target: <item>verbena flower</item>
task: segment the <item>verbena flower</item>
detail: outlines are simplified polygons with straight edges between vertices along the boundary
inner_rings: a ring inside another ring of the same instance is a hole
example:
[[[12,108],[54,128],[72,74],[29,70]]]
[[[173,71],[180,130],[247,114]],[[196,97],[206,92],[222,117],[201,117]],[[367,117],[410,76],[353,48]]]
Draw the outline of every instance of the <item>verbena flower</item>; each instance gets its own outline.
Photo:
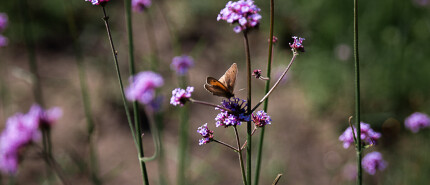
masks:
[[[0,13],[0,32],[4,31],[8,24],[8,18],[7,14],[3,13]]]
[[[278,38],[275,36],[273,36],[272,40],[272,44],[276,44],[278,42]],[[270,39],[268,39],[268,42],[270,42]]]
[[[154,99],[155,95],[155,88],[161,87],[164,83],[162,76],[157,73],[150,71],[145,71],[137,74],[136,75],[129,78],[130,85],[127,87],[125,92],[126,96],[129,101],[138,101],[143,104],[148,104]]]
[[[0,48],[3,47],[7,46],[8,42],[8,39],[2,35],[0,35]]]
[[[153,112],[159,112],[162,108],[163,103],[165,98],[164,96],[159,95],[154,98],[153,99],[149,104],[149,109],[150,107]]]
[[[208,129],[207,124],[206,122],[205,124],[201,126],[197,129],[197,133],[199,133],[203,138],[199,140],[199,145],[202,145],[210,142],[213,137],[213,131]]]
[[[226,127],[231,126],[235,126],[240,125],[242,121],[243,122],[250,121],[250,116],[246,114],[246,108],[248,105],[245,100],[244,100],[237,98],[232,98],[228,100],[223,100],[221,103],[221,107],[222,107],[231,111],[227,111],[223,109],[218,108],[214,108],[221,111],[215,118],[216,122],[216,127],[222,126]]]
[[[381,136],[381,134],[377,132],[373,131],[369,124],[361,122],[360,124],[361,134],[361,139],[364,144],[369,145],[373,145],[377,143],[377,141]],[[349,148],[350,145],[354,143],[354,139],[351,127],[348,127],[344,132],[339,138],[339,140],[343,142],[343,147],[345,148]],[[356,128],[353,126],[355,133],[356,137],[358,137]]]
[[[221,10],[219,14],[218,13],[217,21],[221,20],[225,20],[228,23],[234,24],[236,23],[239,24],[232,29],[237,33],[247,30],[258,26],[261,18],[262,18],[260,14],[257,13],[261,10],[255,4],[254,6],[254,1],[250,0],[240,0],[236,2],[229,1],[226,5],[225,8]]]
[[[181,75],[181,76],[186,74],[189,69],[190,68],[194,65],[194,61],[192,57],[185,55],[181,55],[183,56],[177,56],[172,59],[171,68],[172,70],[176,71],[177,75]]]
[[[92,3],[92,5],[102,5],[110,1],[108,0],[86,0],[84,1],[88,1]]]
[[[362,160],[362,165],[364,170],[371,175],[373,175],[375,174],[377,170],[381,171],[385,169],[387,165],[386,163],[387,162],[383,160],[381,153],[375,151],[375,152],[368,153]]]
[[[291,37],[295,40],[294,41],[292,44],[290,42],[289,44],[292,49],[296,51],[297,50],[301,52],[302,52],[306,51],[304,49],[304,47],[302,43],[305,39],[305,38],[298,37],[296,36]]]
[[[252,76],[253,76],[258,79],[259,77],[260,79],[262,71],[259,69],[257,69],[253,71]]]
[[[0,136],[0,170],[5,173],[12,174],[16,173],[18,165],[19,152],[21,148],[22,148],[34,141],[39,140],[41,135],[39,129],[39,123],[29,115],[25,115],[21,113],[17,113],[9,118],[6,123],[6,127],[3,131]]]
[[[272,124],[271,123],[272,120],[269,115],[262,110],[258,111],[257,113],[253,114],[252,115],[253,120],[256,126],[258,127],[262,127],[268,124]]]
[[[170,105],[171,104],[175,106],[179,105],[182,106],[191,98],[191,94],[194,90],[194,87],[190,87],[189,85],[186,90],[178,88],[174,89],[172,92],[172,96],[170,101]]]
[[[142,12],[151,5],[151,0],[132,0],[132,7],[134,11],[138,12]]]
[[[28,119],[34,119],[31,121],[34,121],[38,123],[40,127],[50,127],[62,116],[62,112],[61,108],[57,107],[52,108],[48,110],[44,110],[43,108],[36,104],[34,104],[30,109],[29,113],[26,115],[30,118]]]
[[[412,131],[413,133],[417,133],[420,129],[425,128],[430,126],[430,117],[427,115],[423,113],[417,112],[415,112],[405,119],[405,127]]]

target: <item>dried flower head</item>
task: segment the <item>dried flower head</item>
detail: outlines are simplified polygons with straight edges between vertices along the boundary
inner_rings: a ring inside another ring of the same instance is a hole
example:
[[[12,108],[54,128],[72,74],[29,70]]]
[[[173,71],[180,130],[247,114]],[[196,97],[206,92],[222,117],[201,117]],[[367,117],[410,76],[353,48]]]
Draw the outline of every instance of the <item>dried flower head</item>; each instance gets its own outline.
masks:
[[[185,55],[181,55],[183,56],[177,56],[172,59],[171,68],[172,70],[176,71],[176,74],[181,76],[186,74],[190,68],[194,65],[194,61],[192,57]]]
[[[224,110],[219,108],[214,108],[221,111],[215,118],[216,122],[216,127],[222,126],[226,127],[231,126],[235,126],[240,125],[242,121],[243,122],[250,121],[250,116],[246,114],[246,108],[248,105],[245,100],[244,100],[237,98],[230,98],[232,99],[224,100],[221,102],[221,106],[229,111]]]
[[[252,76],[253,76],[258,79],[259,77],[260,79],[262,71],[259,69],[257,69],[253,71]]]
[[[147,8],[150,6],[151,6],[151,0],[132,0],[132,7],[135,12],[142,12]]]
[[[226,5],[225,8],[221,10],[217,18],[218,22],[220,20],[224,20],[228,23],[234,24],[237,23],[239,24],[233,28],[236,33],[242,32],[240,31],[245,31],[258,26],[261,18],[262,18],[260,14],[257,13],[261,10],[255,5],[254,6],[254,1],[250,0],[240,0],[236,2],[229,1]]]
[[[405,119],[405,127],[412,131],[413,133],[417,133],[420,129],[425,128],[430,126],[430,117],[427,115],[423,113],[417,112],[415,112]]]
[[[295,53],[296,51],[305,52],[304,47],[302,43],[305,39],[305,38],[298,37],[296,36],[291,37],[295,40],[294,41],[292,44],[290,42],[289,44],[293,51],[294,49]]]
[[[253,114],[252,115],[253,120],[256,126],[258,127],[262,127],[268,124],[272,124],[271,123],[272,120],[269,115],[262,110],[258,111],[257,113]]]
[[[371,175],[373,175],[375,174],[377,170],[381,171],[385,169],[387,165],[386,163],[387,162],[383,160],[381,153],[375,151],[375,152],[368,153],[362,160],[362,165],[364,170]]]
[[[157,73],[150,71],[146,71],[138,73],[134,76],[130,77],[129,82],[130,80],[130,85],[127,87],[125,92],[126,96],[129,101],[138,101],[143,104],[148,104],[154,99],[155,95],[155,88],[157,88],[161,87],[164,83],[162,76]]]
[[[208,143],[212,140],[213,136],[213,131],[209,129],[208,130],[207,123],[205,123],[205,124],[201,126],[197,129],[197,133],[199,133],[203,138],[199,140],[199,145],[202,145]]]
[[[182,106],[191,98],[191,94],[194,90],[194,87],[187,87],[187,89],[186,90],[178,88],[174,89],[172,92],[172,96],[170,101],[170,105],[171,104],[175,106],[179,105]]]
[[[84,1],[88,1],[92,3],[92,5],[103,5],[108,2],[110,1],[108,0],[86,0]]]
[[[381,136],[381,134],[377,132],[373,131],[369,124],[361,122],[360,125],[361,134],[361,138],[362,142],[366,145],[373,145],[377,143],[377,141]],[[351,127],[348,127],[344,132],[338,139],[344,143],[343,146],[344,148],[348,148],[350,145],[354,143],[354,138]],[[353,126],[355,133],[356,137],[358,137],[356,128]]]
[[[4,31],[8,24],[8,18],[7,14],[3,13],[0,13],[0,32]]]

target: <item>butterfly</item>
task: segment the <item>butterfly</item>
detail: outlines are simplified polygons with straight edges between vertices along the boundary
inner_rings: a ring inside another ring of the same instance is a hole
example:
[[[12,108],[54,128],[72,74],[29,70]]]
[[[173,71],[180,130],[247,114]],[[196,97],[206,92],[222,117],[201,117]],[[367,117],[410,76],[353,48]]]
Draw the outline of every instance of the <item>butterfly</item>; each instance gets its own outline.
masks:
[[[238,71],[236,62],[235,64],[234,62],[231,66],[219,80],[214,79],[216,78],[211,77],[207,77],[206,82],[206,84],[204,84],[204,88],[208,91],[217,96],[225,97],[229,99],[234,96],[234,92],[233,94],[237,73]]]

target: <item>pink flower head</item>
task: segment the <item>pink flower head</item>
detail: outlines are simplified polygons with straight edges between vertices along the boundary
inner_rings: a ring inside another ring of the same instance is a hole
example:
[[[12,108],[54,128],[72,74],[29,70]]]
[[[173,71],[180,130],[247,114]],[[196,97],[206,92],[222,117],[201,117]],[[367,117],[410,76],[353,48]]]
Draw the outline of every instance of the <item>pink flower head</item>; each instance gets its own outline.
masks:
[[[25,115],[21,113],[17,113],[9,118],[6,123],[6,127],[3,131],[0,136],[0,170],[5,173],[13,174],[16,173],[18,165],[19,150],[34,141],[39,140],[41,135],[39,129],[39,123],[33,119],[29,115]]]
[[[208,130],[207,123],[205,123],[205,124],[201,126],[197,129],[197,133],[199,133],[203,138],[199,140],[199,145],[202,145],[210,142],[213,137],[213,131],[209,129]]]
[[[253,28],[258,26],[261,18],[262,18],[260,14],[257,13],[261,10],[255,5],[254,6],[254,1],[250,0],[240,0],[236,2],[229,1],[226,5],[224,9],[222,9],[218,15],[217,20],[224,20],[228,23],[235,24],[239,24],[232,29],[237,33]]]
[[[135,12],[142,12],[151,5],[151,0],[132,0],[132,7]]]
[[[377,140],[381,137],[381,134],[377,132],[373,131],[369,124],[361,122],[360,125],[361,135],[361,139],[364,144],[368,145],[372,145],[376,144]],[[343,145],[344,148],[348,148],[350,145],[354,143],[354,138],[351,127],[348,127],[340,137],[339,135],[339,140],[345,143]],[[356,137],[358,137],[357,134],[356,128],[353,126],[355,133]]]
[[[381,171],[385,169],[387,165],[386,163],[387,162],[383,160],[381,153],[377,152],[372,152],[368,154],[362,159],[362,163],[363,169],[371,175],[373,175],[375,174],[377,170],[379,170]]]
[[[84,1],[88,1],[92,3],[92,5],[103,5],[108,2],[110,1],[108,0],[86,0]]]
[[[61,108],[57,107],[52,108],[48,110],[45,110],[40,106],[36,104],[34,104],[30,109],[29,113],[26,115],[30,118],[28,119],[32,119],[38,123],[40,127],[51,127],[58,119],[62,117],[63,112],[62,112]]]
[[[161,87],[164,83],[162,76],[157,73],[150,71],[145,71],[139,73],[134,76],[130,77],[129,82],[130,80],[130,85],[126,88],[125,92],[126,96],[129,101],[138,101],[143,104],[149,104],[154,99],[155,95],[155,88]]]
[[[172,92],[172,96],[170,101],[170,105],[171,104],[175,106],[179,105],[182,106],[191,98],[191,94],[194,90],[194,87],[187,87],[187,89],[186,90],[178,88],[174,89]]]
[[[295,40],[294,41],[293,44],[289,43],[289,44],[292,49],[292,50],[297,51],[297,50],[301,52],[302,52],[306,51],[304,49],[304,47],[302,43],[305,39],[305,38],[298,37],[296,36],[291,37]]]
[[[176,71],[177,75],[179,75],[181,76],[186,74],[189,69],[190,68],[194,65],[194,61],[192,57],[185,55],[181,55],[183,56],[177,56],[172,59],[171,68],[172,70]]]
[[[405,119],[405,127],[412,131],[413,133],[417,133],[420,129],[425,128],[430,126],[430,117],[427,115],[423,113],[417,112],[415,112]]]
[[[254,122],[257,127],[263,127],[268,124],[271,124],[272,119],[271,119],[269,115],[262,110],[258,111],[257,113],[253,114],[252,113],[252,118]]]
[[[8,24],[8,18],[7,14],[3,13],[0,13],[0,32],[4,31]]]
[[[7,46],[8,42],[8,39],[2,35],[0,35],[0,48],[3,47]]]

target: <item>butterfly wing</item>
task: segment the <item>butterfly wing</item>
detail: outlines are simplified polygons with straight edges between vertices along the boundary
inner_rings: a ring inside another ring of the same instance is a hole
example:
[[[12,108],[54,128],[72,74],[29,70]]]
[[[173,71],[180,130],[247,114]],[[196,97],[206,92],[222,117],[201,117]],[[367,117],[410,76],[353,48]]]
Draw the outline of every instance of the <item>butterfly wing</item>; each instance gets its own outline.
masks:
[[[213,95],[220,96],[224,97],[229,98],[234,96],[232,92],[230,92],[230,91],[224,84],[212,77],[207,77],[206,82],[206,83],[204,86],[205,89],[213,94]]]
[[[233,94],[235,85],[235,83],[238,71],[237,64],[235,63],[234,62],[231,66],[225,73],[218,81],[222,83],[228,89],[231,94]]]

